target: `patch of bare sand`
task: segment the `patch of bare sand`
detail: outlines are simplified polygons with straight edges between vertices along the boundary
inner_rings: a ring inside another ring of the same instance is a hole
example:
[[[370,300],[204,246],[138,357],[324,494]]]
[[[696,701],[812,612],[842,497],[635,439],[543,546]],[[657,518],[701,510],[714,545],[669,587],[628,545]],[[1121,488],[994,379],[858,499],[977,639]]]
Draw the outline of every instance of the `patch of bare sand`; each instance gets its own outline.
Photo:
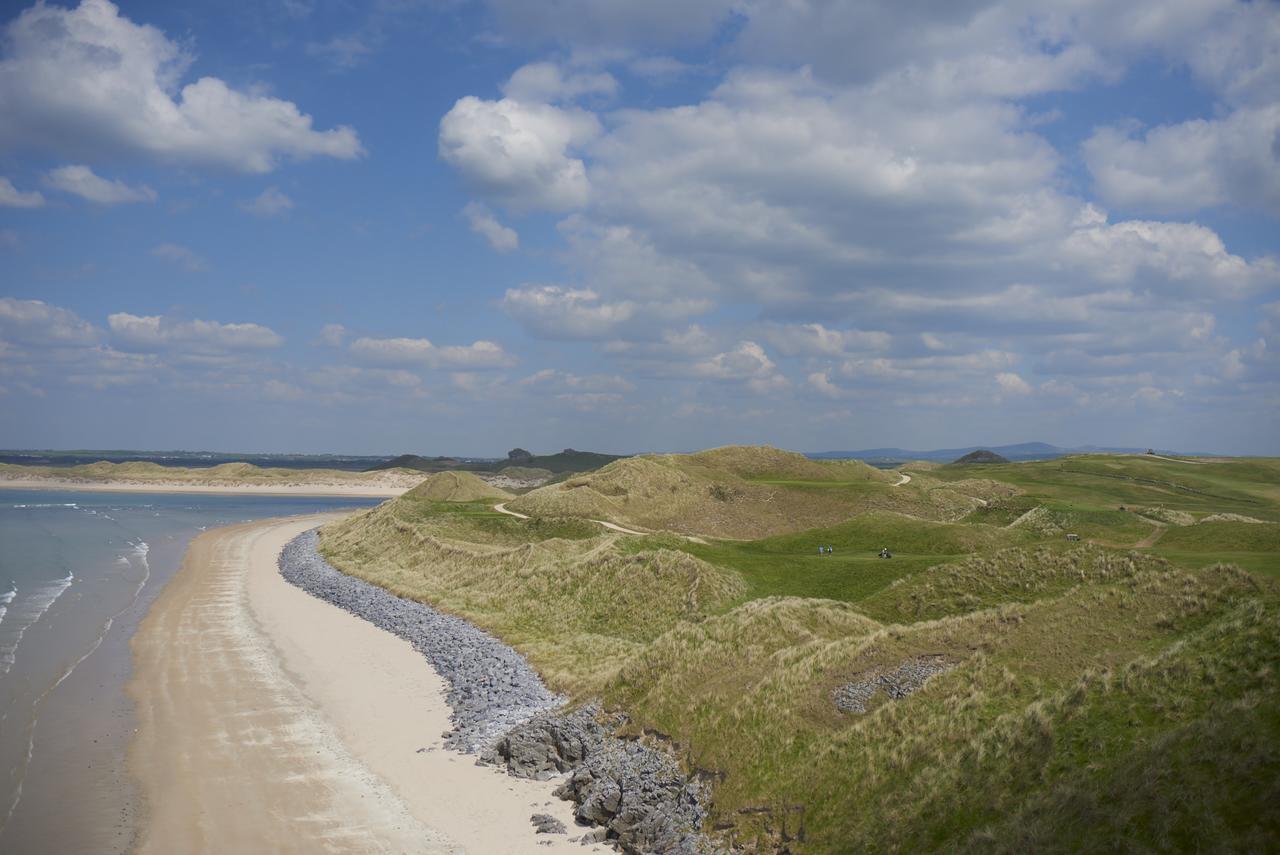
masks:
[[[183,568],[157,600],[134,640],[135,676],[129,688],[138,705],[139,731],[129,755],[148,805],[139,851],[411,852],[536,853],[589,851],[560,835],[536,835],[528,817],[534,813],[552,813],[572,828],[571,805],[553,797],[554,783],[517,780],[441,748],[441,735],[449,726],[444,682],[408,643],[290,585],[277,574],[276,559],[284,544],[323,517],[234,526],[207,533],[194,540]]]

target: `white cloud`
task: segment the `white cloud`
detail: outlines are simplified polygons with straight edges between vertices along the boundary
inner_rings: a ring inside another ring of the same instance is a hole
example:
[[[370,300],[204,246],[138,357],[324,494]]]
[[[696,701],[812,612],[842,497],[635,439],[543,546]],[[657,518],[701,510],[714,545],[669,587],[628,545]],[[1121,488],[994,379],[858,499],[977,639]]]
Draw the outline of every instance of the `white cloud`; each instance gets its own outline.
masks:
[[[267,217],[279,216],[288,212],[295,206],[292,199],[276,187],[272,186],[267,188],[257,196],[252,199],[242,201],[239,206],[243,210],[256,216]]]
[[[501,301],[501,308],[537,337],[555,340],[601,340],[622,337],[654,338],[662,327],[674,321],[681,320],[707,308],[704,301],[677,300],[644,302],[630,300],[606,301],[594,290],[553,285],[530,285],[508,290]]]
[[[99,177],[86,165],[66,165],[49,171],[45,177],[45,183],[52,188],[75,195],[96,203],[107,205],[140,202],[154,202],[157,197],[155,191],[145,186],[133,187],[119,180],[110,180]]]
[[[200,354],[221,354],[240,351],[252,351],[276,348],[283,344],[284,339],[270,328],[254,323],[225,323],[203,320],[184,321],[158,316],[138,316],[122,312],[108,315],[108,325],[115,343],[125,350],[148,353],[172,350]]]
[[[502,87],[503,95],[510,99],[521,102],[548,103],[562,101],[571,101],[586,95],[598,95],[611,96],[617,93],[618,85],[616,79],[608,72],[593,70],[564,71],[559,65],[549,62],[529,63],[518,69]]]
[[[741,341],[733,349],[692,364],[689,369],[690,376],[708,380],[745,382],[755,391],[764,392],[787,385],[786,379],[777,373],[777,366],[760,345],[753,341]]]
[[[29,208],[42,207],[45,202],[44,197],[37,191],[20,192],[7,177],[0,177],[0,206],[8,207]]]
[[[478,193],[514,208],[564,210],[585,205],[590,187],[583,161],[570,153],[599,134],[601,126],[593,115],[577,109],[564,109],[545,104],[519,102],[509,99],[488,102],[469,95],[459,100],[441,121],[438,143],[439,156],[459,170]]]
[[[290,101],[231,88],[223,80],[209,76],[181,85],[195,56],[155,27],[132,23],[108,0],[85,0],[74,10],[40,3],[24,11],[6,27],[0,74],[0,146],[53,150],[79,157],[109,151],[149,155],[181,162],[209,163],[248,173],[268,173],[284,157],[299,159],[322,155],[350,160],[363,154],[356,131],[345,125],[328,131],[314,131],[312,119]]]
[[[324,325],[319,335],[319,341],[323,344],[329,347],[340,347],[345,341],[349,331],[342,324],[332,323]]]
[[[1021,396],[1030,394],[1032,390],[1031,386],[1020,376],[1016,373],[1010,372],[1002,372],[997,374],[995,378],[997,385],[1001,391],[1007,394]]]
[[[188,247],[172,243],[164,243],[150,249],[150,255],[172,262],[189,272],[206,272],[209,268],[208,261]]]
[[[501,254],[518,249],[519,243],[518,234],[512,229],[500,223],[487,207],[473,201],[462,210],[467,219],[471,230],[485,238],[493,249]]]
[[[1110,203],[1129,209],[1164,214],[1184,214],[1225,204],[1256,209],[1280,216],[1280,170],[1277,166],[1280,134],[1280,102],[1262,107],[1237,110],[1224,118],[1200,119],[1148,129],[1140,135],[1118,127],[1099,128],[1084,145],[1085,158],[1101,196]]]
[[[634,385],[623,377],[617,374],[609,375],[603,374],[581,375],[554,369],[543,369],[518,381],[519,385],[528,387],[549,388],[565,391],[600,393],[616,393],[634,391]]]
[[[1136,283],[1164,293],[1188,293],[1203,297],[1242,297],[1280,283],[1280,266],[1274,258],[1265,257],[1249,261],[1228,252],[1220,237],[1210,229],[1196,224],[1153,221],[1125,221],[1113,224],[1092,222],[1075,229],[1061,242],[1060,257],[1065,265],[1090,271],[1096,283]]]
[[[409,366],[420,365],[469,369],[482,369],[508,367],[514,363],[514,359],[496,342],[482,340],[463,346],[458,345],[438,346],[423,338],[383,338],[361,337],[352,342],[349,349],[354,356],[366,363],[387,366]]]
[[[853,351],[875,351],[887,349],[891,342],[891,335],[881,331],[865,331],[853,329],[839,330],[829,329],[821,324],[774,325],[765,331],[765,336],[783,356],[810,355],[838,356]]]
[[[90,345],[98,338],[93,327],[73,312],[38,300],[25,300],[3,297],[0,301],[0,338],[40,346]]]

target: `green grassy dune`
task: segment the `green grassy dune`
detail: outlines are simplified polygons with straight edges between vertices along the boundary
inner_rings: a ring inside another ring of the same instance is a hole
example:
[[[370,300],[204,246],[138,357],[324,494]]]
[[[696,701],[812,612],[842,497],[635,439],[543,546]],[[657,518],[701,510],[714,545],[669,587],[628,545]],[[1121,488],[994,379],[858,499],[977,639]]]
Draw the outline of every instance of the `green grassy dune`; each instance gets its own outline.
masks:
[[[1266,850],[1280,837],[1280,684],[1280,565],[1280,460],[1193,463],[1094,455],[1040,463],[912,468],[912,482],[898,487],[896,472],[873,478],[854,465],[838,471],[774,449],[719,449],[688,457],[632,458],[533,496],[530,521],[495,514],[486,502],[445,503],[409,495],[327,528],[322,549],[348,572],[470,618],[523,651],[556,689],[628,712],[633,730],[665,733],[684,764],[715,782],[711,833],[753,851],[1069,851]],[[902,699],[877,691],[859,714],[839,710],[835,690],[923,660],[946,668]],[[606,532],[592,518],[630,522],[658,532],[641,538]]]

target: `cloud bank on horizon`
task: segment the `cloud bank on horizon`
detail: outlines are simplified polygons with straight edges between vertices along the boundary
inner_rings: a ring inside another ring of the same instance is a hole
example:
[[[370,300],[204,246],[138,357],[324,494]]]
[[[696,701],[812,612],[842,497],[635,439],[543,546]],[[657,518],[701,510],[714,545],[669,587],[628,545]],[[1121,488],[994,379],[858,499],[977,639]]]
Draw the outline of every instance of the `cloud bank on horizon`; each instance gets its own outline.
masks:
[[[84,0],[77,6],[37,2],[0,23],[0,445],[500,453],[512,444],[628,451],[764,441],[795,448],[960,445],[1028,440],[1280,454],[1280,5],[1239,0],[878,3],[763,0],[514,2],[382,0],[358,7],[326,0],[162,5]]]

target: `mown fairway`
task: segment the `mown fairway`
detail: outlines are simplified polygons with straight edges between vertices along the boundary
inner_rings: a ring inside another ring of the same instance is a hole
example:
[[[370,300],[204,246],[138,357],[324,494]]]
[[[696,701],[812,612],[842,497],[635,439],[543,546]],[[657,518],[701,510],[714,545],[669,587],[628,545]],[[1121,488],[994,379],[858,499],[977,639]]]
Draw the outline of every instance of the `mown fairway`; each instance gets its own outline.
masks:
[[[768,449],[722,449],[700,455],[622,462],[556,488],[533,492],[520,508],[538,512],[528,521],[497,515],[485,504],[398,499],[326,531],[324,550],[342,569],[469,617],[520,648],[554,685],[580,702],[595,696],[629,713],[634,731],[661,732],[687,766],[715,779],[715,834],[766,851],[1074,850],[1268,849],[1280,836],[1280,688],[1280,536],[1280,461],[1240,460],[1188,463],[1136,457],[1089,456],[1039,463],[910,469],[910,484],[848,467],[836,469]],[[876,681],[921,663],[941,672],[897,698]],[[834,695],[846,686],[870,686],[862,712],[838,709]],[[641,537],[607,533],[592,518],[655,530]],[[683,508],[695,512],[663,534],[656,523]],[[747,539],[715,536],[754,528],[772,536]]]

